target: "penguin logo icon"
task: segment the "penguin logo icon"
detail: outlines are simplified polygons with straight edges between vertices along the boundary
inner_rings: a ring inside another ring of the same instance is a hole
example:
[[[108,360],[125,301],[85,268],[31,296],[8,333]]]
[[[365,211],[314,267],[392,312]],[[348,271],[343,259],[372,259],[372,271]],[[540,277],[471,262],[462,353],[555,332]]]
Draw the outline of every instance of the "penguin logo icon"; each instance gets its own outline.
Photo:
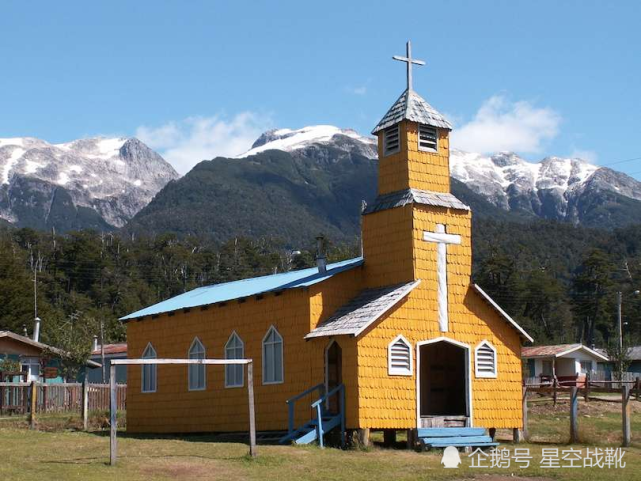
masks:
[[[457,447],[449,446],[445,448],[441,462],[445,468],[458,468],[458,465],[462,463],[460,457]]]

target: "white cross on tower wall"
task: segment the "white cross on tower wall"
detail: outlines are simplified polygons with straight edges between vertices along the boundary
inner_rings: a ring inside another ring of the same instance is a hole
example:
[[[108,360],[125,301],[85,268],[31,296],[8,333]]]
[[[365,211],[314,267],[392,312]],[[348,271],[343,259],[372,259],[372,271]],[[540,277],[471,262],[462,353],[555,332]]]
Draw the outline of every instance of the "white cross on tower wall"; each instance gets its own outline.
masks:
[[[439,327],[441,332],[448,332],[448,293],[447,270],[447,244],[461,245],[461,236],[453,234],[446,234],[445,224],[436,224],[436,232],[424,232],[423,241],[437,243],[437,271]]]
[[[411,56],[411,43],[409,40],[406,44],[406,57],[398,56],[393,56],[392,58],[399,61],[406,62],[407,66],[407,90],[410,91],[412,90],[412,64],[423,66],[425,65],[425,61],[413,59]]]

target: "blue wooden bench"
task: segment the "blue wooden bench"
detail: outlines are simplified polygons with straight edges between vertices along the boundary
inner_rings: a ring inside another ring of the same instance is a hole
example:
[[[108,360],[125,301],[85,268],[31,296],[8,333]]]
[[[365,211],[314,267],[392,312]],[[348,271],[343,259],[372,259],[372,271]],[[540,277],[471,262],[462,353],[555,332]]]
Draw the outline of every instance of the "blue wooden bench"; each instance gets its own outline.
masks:
[[[423,449],[436,448],[444,448],[449,446],[460,447],[491,447],[498,446],[486,432],[485,428],[476,428],[467,427],[463,428],[422,428],[418,429],[418,438]]]

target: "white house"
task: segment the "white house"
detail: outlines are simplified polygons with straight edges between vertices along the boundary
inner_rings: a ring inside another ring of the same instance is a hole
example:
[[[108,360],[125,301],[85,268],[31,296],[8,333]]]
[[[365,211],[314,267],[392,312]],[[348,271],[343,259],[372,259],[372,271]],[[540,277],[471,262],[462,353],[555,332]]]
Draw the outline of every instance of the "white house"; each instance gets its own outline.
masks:
[[[566,385],[573,385],[578,381],[584,380],[587,373],[596,372],[598,362],[608,361],[607,357],[581,344],[562,344],[558,345],[523,347],[521,356],[527,363],[530,378],[538,378],[539,381],[550,382],[555,378],[560,382]]]

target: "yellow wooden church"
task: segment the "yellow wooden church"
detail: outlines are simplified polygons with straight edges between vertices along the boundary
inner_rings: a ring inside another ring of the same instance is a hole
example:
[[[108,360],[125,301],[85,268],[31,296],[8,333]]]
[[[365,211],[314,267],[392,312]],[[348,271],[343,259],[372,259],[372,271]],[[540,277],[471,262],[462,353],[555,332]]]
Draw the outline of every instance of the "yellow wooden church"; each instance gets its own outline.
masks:
[[[362,212],[363,257],[325,266],[322,254],[314,268],[199,288],[126,316],[128,352],[130,358],[253,358],[257,431],[285,431],[305,426],[316,415],[310,406],[328,390],[344,396],[344,427],[350,430],[414,430],[418,428],[456,426],[521,429],[522,425],[522,385],[521,344],[532,338],[472,281],[471,209],[449,192],[450,123],[412,89],[411,68],[414,63],[408,43],[407,57],[394,57],[407,63],[407,87],[372,132],[378,137],[379,171],[377,199]],[[127,430],[134,432],[230,432],[248,430],[246,383],[242,366],[148,365],[128,368]],[[343,405],[333,397],[322,408],[335,414]],[[291,438],[307,433],[302,427]]]

